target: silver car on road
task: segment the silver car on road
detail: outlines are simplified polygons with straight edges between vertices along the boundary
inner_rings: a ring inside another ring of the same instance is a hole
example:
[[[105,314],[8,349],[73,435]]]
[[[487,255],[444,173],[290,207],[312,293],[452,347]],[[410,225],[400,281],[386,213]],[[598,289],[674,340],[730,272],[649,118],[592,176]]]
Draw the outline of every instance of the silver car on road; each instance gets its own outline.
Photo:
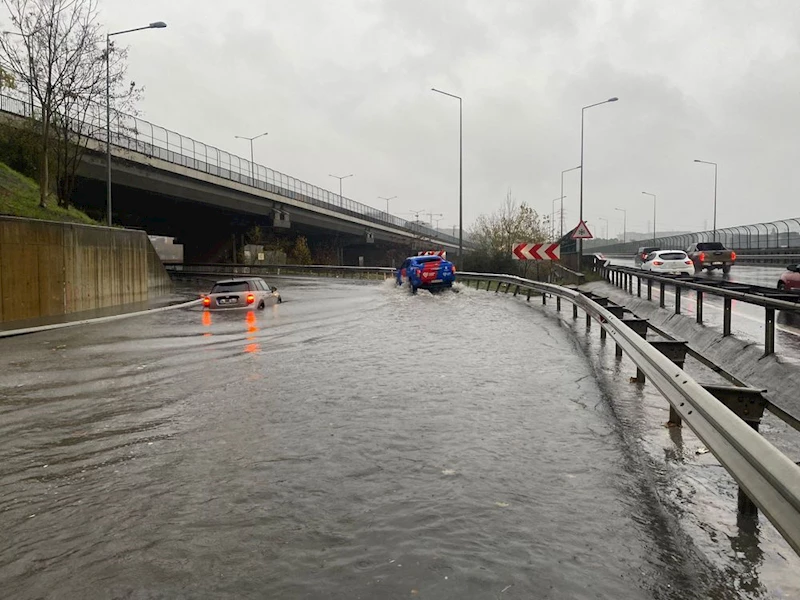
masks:
[[[268,285],[262,278],[253,277],[222,280],[216,282],[210,292],[202,297],[202,303],[205,308],[213,310],[220,309],[251,308],[263,309],[270,304],[281,303],[282,299],[276,287]]]

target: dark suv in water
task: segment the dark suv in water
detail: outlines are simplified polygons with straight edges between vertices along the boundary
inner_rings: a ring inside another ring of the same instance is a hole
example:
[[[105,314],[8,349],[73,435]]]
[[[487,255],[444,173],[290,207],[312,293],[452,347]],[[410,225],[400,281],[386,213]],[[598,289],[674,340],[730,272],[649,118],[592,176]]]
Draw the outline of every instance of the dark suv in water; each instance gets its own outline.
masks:
[[[637,253],[634,258],[634,263],[636,267],[641,267],[646,260],[647,256],[651,253],[656,251],[661,250],[660,247],[651,247],[640,247]]]

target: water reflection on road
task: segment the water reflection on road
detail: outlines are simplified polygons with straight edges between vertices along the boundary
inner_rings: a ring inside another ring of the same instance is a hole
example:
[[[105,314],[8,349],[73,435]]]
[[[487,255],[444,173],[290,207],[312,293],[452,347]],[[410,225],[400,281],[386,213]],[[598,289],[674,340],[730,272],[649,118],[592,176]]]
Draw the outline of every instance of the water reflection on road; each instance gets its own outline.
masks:
[[[515,299],[464,289],[457,293],[411,295],[390,285],[298,281],[281,289],[285,302],[258,312],[172,311],[144,318],[5,340],[0,349],[0,588],[8,598],[194,597],[198,598],[718,598],[757,597],[784,575],[772,554],[760,565],[763,532],[729,542],[733,557],[706,536],[728,528],[730,478],[707,458],[694,456],[695,438],[660,428],[665,405],[649,388],[629,384],[624,372],[632,369],[579,323]],[[668,447],[681,458],[653,459]]]

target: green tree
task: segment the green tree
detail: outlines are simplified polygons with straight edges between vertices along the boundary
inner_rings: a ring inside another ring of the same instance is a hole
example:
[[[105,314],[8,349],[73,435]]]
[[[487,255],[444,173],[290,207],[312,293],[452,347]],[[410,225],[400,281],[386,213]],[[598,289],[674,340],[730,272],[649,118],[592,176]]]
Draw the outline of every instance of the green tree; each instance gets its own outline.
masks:
[[[524,273],[525,265],[512,259],[512,247],[519,242],[537,243],[546,241],[547,234],[536,211],[524,202],[518,204],[509,191],[502,206],[494,213],[479,216],[470,233],[471,238],[478,247],[466,256],[464,269],[487,272]]]
[[[290,256],[293,264],[304,265],[312,264],[312,257],[310,249],[308,245],[307,240],[304,236],[298,236],[291,251]]]

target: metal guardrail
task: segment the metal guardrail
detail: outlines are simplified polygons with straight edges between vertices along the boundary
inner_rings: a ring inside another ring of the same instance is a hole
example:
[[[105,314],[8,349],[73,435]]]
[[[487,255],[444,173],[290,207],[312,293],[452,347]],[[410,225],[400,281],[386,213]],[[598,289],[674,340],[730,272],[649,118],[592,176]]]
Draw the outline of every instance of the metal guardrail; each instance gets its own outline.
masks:
[[[112,110],[111,142],[113,146],[195,170],[321,208],[410,232],[415,236],[458,247],[458,237],[442,233],[418,222],[409,221],[258,164],[161,127],[139,118]],[[104,108],[98,106],[99,110],[91,111],[85,121],[73,121],[72,129],[87,138],[105,144],[106,138]],[[0,93],[0,111],[20,117],[31,118],[31,108],[28,102]],[[463,248],[471,248],[473,244],[464,241]]]
[[[703,303],[705,294],[723,297],[723,336],[731,336],[732,304],[733,300],[765,307],[765,355],[773,354],[775,346],[775,310],[800,312],[800,294],[760,286],[720,281],[714,284],[696,277],[684,276],[654,275],[636,268],[598,264],[595,267],[596,272],[613,284],[634,294],[633,283],[637,279],[636,291],[637,297],[642,297],[642,281],[647,281],[646,292],[648,300],[652,300],[653,283],[658,283],[660,308],[666,308],[665,295],[666,286],[673,286],[675,290],[675,314],[682,314],[682,289],[690,289],[696,291],[696,319],[698,323],[703,324]]]
[[[743,491],[767,517],[796,552],[800,555],[800,467],[792,461],[685,372],[608,310],[581,293],[567,288],[508,275],[460,272],[457,279],[463,281],[486,282],[487,289],[496,282],[498,292],[502,284],[515,287],[515,294],[522,290],[541,294],[545,304],[548,295],[557,297],[556,309],[561,310],[561,298],[573,303],[573,316],[577,316],[577,307],[581,308],[589,318],[596,320],[618,346],[623,350],[669,403],[671,407],[702,441],[737,482]]]

